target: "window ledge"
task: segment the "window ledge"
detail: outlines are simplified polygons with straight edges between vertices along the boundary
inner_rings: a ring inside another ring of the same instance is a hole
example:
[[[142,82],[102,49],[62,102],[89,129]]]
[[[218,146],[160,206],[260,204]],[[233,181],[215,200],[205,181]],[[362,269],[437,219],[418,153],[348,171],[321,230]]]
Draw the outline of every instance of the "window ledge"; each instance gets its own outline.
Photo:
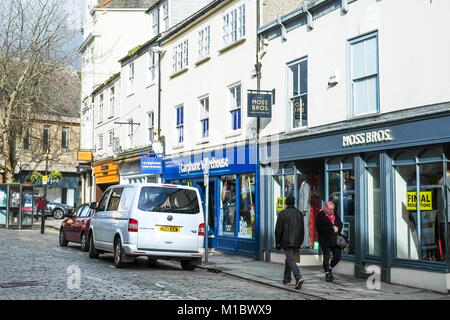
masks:
[[[205,138],[197,140],[196,143],[197,145],[206,144],[210,142],[209,137],[207,138]]]
[[[236,42],[230,44],[219,50],[217,51],[221,54],[222,54],[231,49],[238,46],[246,41],[246,38],[241,38],[241,39],[236,41]]]
[[[151,87],[156,85],[156,82],[155,81],[147,84],[146,83],[146,87],[147,89]]]
[[[188,71],[188,68],[185,68],[181,70],[176,72],[171,75],[170,76],[171,79],[176,77]]]
[[[242,129],[237,129],[239,130],[236,130],[232,132],[226,134],[225,137],[226,138],[231,138],[239,136],[242,134]]]
[[[182,149],[184,146],[184,144],[182,143],[178,144],[177,144],[172,147],[173,151],[174,150]]]
[[[198,66],[210,60],[212,58],[209,56],[204,58],[203,58],[196,62],[195,61],[195,66]]]

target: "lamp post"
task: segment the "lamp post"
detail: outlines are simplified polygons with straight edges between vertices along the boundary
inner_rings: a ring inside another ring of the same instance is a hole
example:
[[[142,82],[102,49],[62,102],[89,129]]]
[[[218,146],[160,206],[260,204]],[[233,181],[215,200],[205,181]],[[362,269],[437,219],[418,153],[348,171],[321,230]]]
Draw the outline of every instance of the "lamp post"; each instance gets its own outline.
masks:
[[[48,180],[46,180],[45,182],[43,178],[44,192],[44,207],[41,218],[41,234],[44,234],[45,222],[45,217],[47,206],[47,199],[46,201],[47,193],[47,186]],[[48,147],[46,150],[45,161],[46,159],[45,166],[45,175],[47,178],[48,172],[48,167],[49,153],[50,151]]]

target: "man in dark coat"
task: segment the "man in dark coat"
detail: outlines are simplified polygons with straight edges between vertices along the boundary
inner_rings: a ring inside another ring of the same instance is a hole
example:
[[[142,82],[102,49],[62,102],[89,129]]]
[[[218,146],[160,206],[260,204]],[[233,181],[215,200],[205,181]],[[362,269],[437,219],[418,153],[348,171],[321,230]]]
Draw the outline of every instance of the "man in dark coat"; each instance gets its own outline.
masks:
[[[296,280],[295,288],[300,289],[304,281],[302,278],[300,271],[296,263],[296,258],[299,254],[299,249],[303,243],[304,233],[304,217],[302,213],[294,207],[295,199],[293,196],[288,196],[286,199],[287,208],[281,211],[278,215],[275,230],[275,241],[277,249],[283,248],[286,256],[283,283],[286,284],[290,283],[291,279],[291,272],[293,273]]]
[[[328,282],[332,282],[334,278],[331,270],[337,265],[341,257],[341,249],[337,244],[337,235],[341,232],[343,225],[338,214],[335,211],[335,204],[331,201],[327,201],[324,205],[322,210],[318,214],[316,218],[315,225],[318,232],[318,238],[323,254],[323,266],[325,273],[325,280]],[[330,251],[333,255],[333,258],[330,264]]]

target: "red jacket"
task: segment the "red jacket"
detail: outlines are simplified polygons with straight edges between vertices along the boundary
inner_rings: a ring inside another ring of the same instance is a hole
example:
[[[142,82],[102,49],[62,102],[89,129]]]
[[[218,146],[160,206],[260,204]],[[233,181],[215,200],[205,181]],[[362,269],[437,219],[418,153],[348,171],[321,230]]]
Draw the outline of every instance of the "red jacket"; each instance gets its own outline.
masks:
[[[39,197],[36,201],[35,206],[36,204],[37,210],[44,210],[46,202],[46,201],[43,197]]]

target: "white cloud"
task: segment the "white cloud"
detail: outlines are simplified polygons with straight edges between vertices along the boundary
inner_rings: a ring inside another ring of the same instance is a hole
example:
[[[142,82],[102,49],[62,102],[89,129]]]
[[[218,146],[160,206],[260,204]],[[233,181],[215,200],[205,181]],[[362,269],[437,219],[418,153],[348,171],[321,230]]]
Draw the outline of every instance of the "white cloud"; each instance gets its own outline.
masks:
[[[69,29],[74,30],[80,30],[82,26],[83,23],[84,5],[85,0],[64,0],[67,2],[66,6],[68,15],[67,24]]]

